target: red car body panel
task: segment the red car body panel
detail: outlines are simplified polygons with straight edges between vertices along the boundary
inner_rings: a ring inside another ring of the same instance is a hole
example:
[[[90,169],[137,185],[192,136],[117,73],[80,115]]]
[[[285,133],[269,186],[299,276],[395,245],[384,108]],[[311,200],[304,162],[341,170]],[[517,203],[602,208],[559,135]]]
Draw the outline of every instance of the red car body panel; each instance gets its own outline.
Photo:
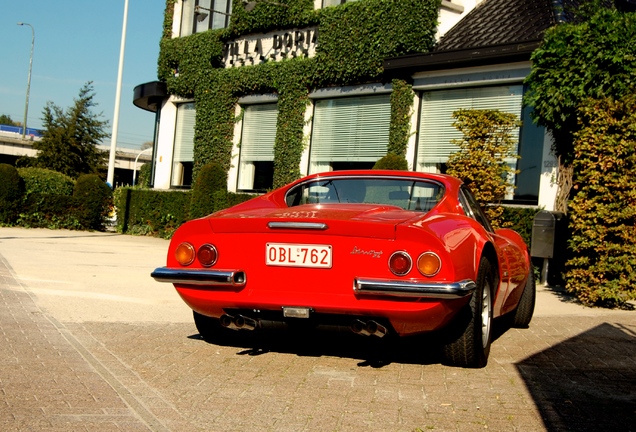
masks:
[[[449,176],[410,172],[374,171],[343,171],[309,176],[277,190],[201,219],[188,222],[178,229],[170,243],[166,267],[158,269],[152,275],[159,281],[172,282],[182,299],[197,313],[216,318],[235,310],[278,313],[285,307],[307,308],[314,316],[368,317],[385,320],[397,335],[409,335],[441,329],[470,301],[470,286],[477,278],[477,269],[484,254],[494,254],[498,276],[493,315],[498,316],[515,309],[530,271],[530,258],[522,238],[512,230],[489,231],[465,212],[458,198],[461,182]],[[406,210],[389,204],[357,203],[287,205],[286,194],[296,186],[319,179],[376,178],[424,180],[441,185],[444,194],[429,212]],[[289,260],[307,260],[306,251],[290,257],[301,248],[285,245],[318,245],[316,253],[325,253],[322,247],[329,247],[331,252],[331,268],[319,268],[266,265],[266,254],[290,254]],[[181,266],[175,257],[175,249],[185,241],[196,249],[205,244],[213,244],[219,254],[213,266],[205,268],[196,260],[188,266]],[[423,276],[416,267],[415,261],[423,252],[431,252],[441,259],[441,269],[434,276]],[[388,266],[389,257],[396,251],[406,251],[414,262],[407,274],[397,277]],[[206,274],[219,271],[231,274],[225,282],[206,283]],[[271,252],[267,244],[280,245]]]

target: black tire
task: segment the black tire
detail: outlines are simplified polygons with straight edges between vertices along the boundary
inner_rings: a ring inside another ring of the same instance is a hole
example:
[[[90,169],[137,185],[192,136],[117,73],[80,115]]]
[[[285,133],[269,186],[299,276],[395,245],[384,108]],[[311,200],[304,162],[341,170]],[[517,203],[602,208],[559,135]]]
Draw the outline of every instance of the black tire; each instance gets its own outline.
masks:
[[[532,319],[536,300],[536,284],[532,267],[530,267],[529,274],[525,287],[516,309],[513,313],[512,322],[512,326],[516,328],[527,328]]]
[[[195,325],[202,339],[209,343],[218,343],[224,340],[228,331],[220,325],[220,320],[206,316],[193,311],[193,314]]]
[[[481,368],[486,366],[488,359],[492,337],[493,301],[494,276],[491,263],[486,259],[482,259],[479,267],[475,290],[472,295],[470,302],[451,327],[451,340],[444,345],[442,353],[445,364],[453,366],[472,368]]]

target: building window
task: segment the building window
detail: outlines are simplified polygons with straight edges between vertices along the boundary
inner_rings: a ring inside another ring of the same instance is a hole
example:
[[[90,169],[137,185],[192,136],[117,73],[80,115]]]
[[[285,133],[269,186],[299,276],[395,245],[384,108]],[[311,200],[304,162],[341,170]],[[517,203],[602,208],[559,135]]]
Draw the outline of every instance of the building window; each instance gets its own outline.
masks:
[[[244,109],[240,154],[238,190],[265,191],[273,187],[274,156],[274,147],[276,132],[276,125],[278,112],[277,104],[259,104],[247,106]]]
[[[507,195],[505,199],[532,203],[536,203],[538,198],[543,147],[544,128],[535,125],[530,117],[530,109],[522,109],[523,85],[515,85],[480,87],[427,91],[422,93],[417,161],[417,170],[428,172],[445,172],[445,165],[450,154],[458,151],[458,146],[450,142],[462,138],[462,134],[453,125],[452,112],[461,109],[496,109],[517,115],[523,124],[522,128],[513,131],[513,137],[517,143],[515,150],[522,158],[509,161],[511,167],[520,171],[513,183],[516,185],[516,189]]]
[[[195,129],[195,103],[182,103],[177,108],[177,114],[175,132],[173,156],[173,163],[171,179],[171,187],[190,187],[192,184],[193,162],[194,133]]]
[[[232,0],[182,0],[182,22],[180,36],[187,36],[194,33],[204,32],[211,29],[213,30],[226,28],[229,24],[229,21],[232,10]]]
[[[386,155],[389,136],[390,114],[390,94],[379,95],[316,100],[310,156],[310,173],[344,169],[359,169],[372,168],[376,161]]]
[[[522,114],[522,124],[520,134],[520,140],[518,153],[520,157],[517,164],[517,168],[519,172],[516,179],[516,186],[514,200],[520,202],[537,205],[540,187],[540,182],[543,164],[543,149],[546,132],[544,127],[535,124],[531,117],[532,107],[524,107]]]

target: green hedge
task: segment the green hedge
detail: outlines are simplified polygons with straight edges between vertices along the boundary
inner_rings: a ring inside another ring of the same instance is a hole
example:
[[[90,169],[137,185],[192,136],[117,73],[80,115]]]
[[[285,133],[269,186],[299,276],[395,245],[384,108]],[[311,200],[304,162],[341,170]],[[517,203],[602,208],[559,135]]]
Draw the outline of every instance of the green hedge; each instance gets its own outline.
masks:
[[[619,100],[591,100],[581,106],[578,112],[580,131],[575,134],[573,166],[574,170],[573,187],[575,194],[569,203],[569,218],[572,235],[569,245],[572,258],[566,263],[566,289],[584,303],[590,305],[620,307],[636,297],[636,94]]]
[[[23,183],[15,167],[7,164],[0,164],[0,223],[5,224],[10,224],[14,222],[17,216],[21,199],[23,195]]]
[[[18,173],[24,182],[25,190],[25,197],[33,193],[44,194],[64,195],[68,196],[72,195],[75,182],[72,178],[58,172],[42,168],[18,168]]]
[[[123,233],[142,235],[151,235],[169,238],[175,230],[189,218],[190,198],[191,191],[170,190],[166,191],[123,187],[116,190],[115,197],[115,204],[117,215],[117,231]]]
[[[219,207],[215,202],[215,195],[217,191],[221,191],[225,192],[227,188],[227,173],[219,163],[211,163],[203,166],[197,178],[191,193],[190,216],[192,219],[206,216],[212,213]]]
[[[115,190],[115,203],[117,215],[117,232],[138,235],[151,235],[166,238],[170,238],[174,232],[180,225],[193,218],[190,214],[192,191],[143,189],[123,187]],[[258,195],[229,193],[223,190],[217,190],[213,195],[214,208],[206,214],[221,210],[235,205],[256,197]]]
[[[31,193],[26,198],[23,204],[16,224],[23,227],[32,228],[65,229],[78,230],[91,229],[91,227],[82,224],[83,216],[84,213],[81,200],[72,196],[53,194]]]

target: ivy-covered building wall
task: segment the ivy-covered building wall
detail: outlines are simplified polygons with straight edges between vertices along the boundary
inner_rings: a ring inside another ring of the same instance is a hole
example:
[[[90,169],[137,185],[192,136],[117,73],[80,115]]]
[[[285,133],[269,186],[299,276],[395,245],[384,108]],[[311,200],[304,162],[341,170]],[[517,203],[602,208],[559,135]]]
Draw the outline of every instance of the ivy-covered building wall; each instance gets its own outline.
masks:
[[[308,146],[314,116],[323,114],[323,122],[333,121],[340,113],[360,117],[355,106],[359,101],[370,110],[378,110],[377,116],[359,120],[358,128],[372,127],[376,118],[385,117],[384,109],[389,108],[383,152],[405,153],[410,118],[402,112],[408,110],[400,100],[409,100],[412,91],[406,82],[383,82],[383,60],[390,56],[429,51],[434,44],[441,0],[364,0],[318,9],[312,0],[259,1],[249,13],[242,1],[233,1],[228,27],[180,36],[197,29],[200,15],[218,15],[211,3],[197,2],[194,15],[188,15],[187,6],[195,0],[167,0],[164,31],[159,60],[158,78],[165,83],[170,97],[163,102],[160,125],[168,117],[176,116],[175,134],[162,136],[160,126],[155,171],[155,187],[188,186],[204,164],[215,160],[230,172],[228,189],[257,190],[280,186],[306,173],[307,168],[301,167],[301,159]],[[192,126],[193,130],[191,157],[176,142],[184,132],[179,130]],[[272,177],[255,180],[240,172],[242,151],[252,154],[252,176]],[[369,149],[363,149],[350,166],[363,167],[370,162]],[[346,166],[337,149],[324,149],[327,154],[323,157]],[[261,154],[254,148],[257,144],[272,145],[273,157]],[[342,107],[332,107],[333,95],[351,100]],[[243,181],[240,188],[236,182],[242,174],[257,185]],[[315,101],[324,106],[321,113],[314,112]],[[178,161],[182,165],[180,174],[174,171]],[[317,92],[326,91],[326,96],[314,98]],[[273,118],[275,124],[272,130],[266,128]],[[377,98],[364,105],[366,97]],[[163,175],[163,186],[156,180]],[[244,142],[250,135],[254,143]]]
[[[283,185],[303,175],[330,170],[369,168],[388,152],[405,156],[412,170],[444,172],[446,159],[453,150],[447,130],[455,134],[450,109],[460,103],[466,110],[474,107],[476,99],[516,112],[520,118],[529,114],[522,111],[523,80],[530,68],[529,61],[501,67],[446,71],[450,78],[433,71],[409,71],[403,74],[387,74],[386,59],[428,55],[439,41],[440,35],[459,21],[493,0],[260,0],[253,2],[237,0],[167,0],[163,35],[157,74],[166,94],[156,105],[158,124],[154,153],[153,186],[160,189],[190,188],[202,166],[212,161],[220,164],[227,173],[229,192],[261,192]],[[540,175],[549,179],[541,169],[546,144],[543,131],[528,133],[532,128],[524,127],[518,134],[520,141],[533,141],[532,145],[523,144],[521,185],[518,189],[522,203],[538,204]],[[472,81],[468,89],[457,88],[463,81]],[[473,83],[484,81],[484,86],[477,89]]]

